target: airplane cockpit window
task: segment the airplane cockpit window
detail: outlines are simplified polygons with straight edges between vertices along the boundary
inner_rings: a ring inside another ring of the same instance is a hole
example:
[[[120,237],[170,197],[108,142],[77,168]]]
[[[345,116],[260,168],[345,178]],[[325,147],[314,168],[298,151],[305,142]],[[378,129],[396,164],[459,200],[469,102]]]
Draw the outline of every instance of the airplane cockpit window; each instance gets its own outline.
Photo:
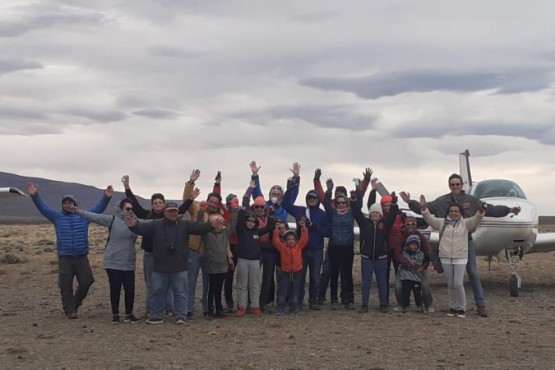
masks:
[[[521,188],[515,183],[511,181],[507,180],[486,180],[478,183],[471,193],[479,199],[487,198],[500,197],[509,197],[526,199],[525,195]]]

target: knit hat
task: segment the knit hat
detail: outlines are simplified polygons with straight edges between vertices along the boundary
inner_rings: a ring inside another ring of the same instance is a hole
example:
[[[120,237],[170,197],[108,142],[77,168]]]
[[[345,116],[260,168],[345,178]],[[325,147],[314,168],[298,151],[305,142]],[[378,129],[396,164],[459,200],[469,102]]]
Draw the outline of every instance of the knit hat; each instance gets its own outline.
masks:
[[[380,203],[383,207],[383,205],[388,203],[392,203],[393,197],[389,195],[386,195],[382,197]]]
[[[338,186],[335,188],[335,192],[336,194],[339,193],[345,194],[346,197],[348,195],[346,187],[342,186]]]
[[[419,248],[421,244],[421,242],[420,238],[416,235],[411,235],[406,239],[405,246],[408,246],[409,244],[413,244],[413,243],[418,245]]]
[[[382,208],[379,204],[375,203],[370,206],[369,211],[370,214],[374,212],[377,213],[379,213],[383,218],[383,212]]]
[[[75,206],[78,206],[78,204],[76,200],[75,196],[71,195],[65,195],[62,199],[61,203],[63,204],[65,201],[69,201],[73,202]]]
[[[231,204],[232,200],[238,197],[235,194],[231,193],[226,196],[226,204]]]
[[[259,196],[255,198],[253,206],[266,206],[266,203],[263,196]]]

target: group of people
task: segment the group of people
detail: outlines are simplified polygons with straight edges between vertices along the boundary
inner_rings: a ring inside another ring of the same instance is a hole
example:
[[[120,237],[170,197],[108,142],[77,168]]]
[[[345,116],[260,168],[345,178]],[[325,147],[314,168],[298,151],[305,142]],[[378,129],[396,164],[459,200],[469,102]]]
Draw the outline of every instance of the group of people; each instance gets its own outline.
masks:
[[[300,314],[305,300],[305,280],[308,274],[308,309],[318,311],[326,299],[326,292],[329,284],[331,307],[355,310],[353,271],[355,238],[354,225],[360,227],[361,293],[360,313],[368,313],[373,276],[376,280],[380,310],[385,313],[390,310],[389,279],[392,264],[395,271],[396,311],[407,312],[413,294],[415,305],[423,312],[434,312],[428,269],[430,265],[445,275],[448,287],[449,316],[465,317],[466,299],[463,282],[465,268],[469,276],[479,316],[487,317],[484,295],[476,265],[476,255],[472,235],[483,216],[500,217],[521,211],[518,207],[485,206],[480,200],[464,192],[462,177],[454,173],[448,180],[450,192],[428,203],[423,195],[418,201],[411,200],[409,192],[401,192],[400,197],[440,234],[439,248],[431,248],[426,238],[418,230],[418,220],[400,211],[395,193],[383,197],[377,202],[377,183],[370,168],[365,169],[362,181],[350,192],[343,186],[335,186],[332,179],[325,180],[325,191],[320,179],[322,170],[316,169],[313,180],[314,189],[307,192],[304,205],[296,205],[300,183],[300,165],[294,162],[285,189],[277,184],[270,188],[268,200],[263,197],[259,175],[260,167],[254,161],[249,164],[252,174],[248,187],[240,198],[234,194],[221,195],[221,172],[217,174],[213,188],[204,201],[196,202],[201,190],[195,187],[201,171],[194,170],[185,185],[182,205],[167,201],[161,193],[154,193],[151,198],[151,209],[143,208],[131,190],[128,176],[121,177],[127,197],[119,201],[115,215],[103,215],[114,190],[108,185],[98,205],[87,210],[81,209],[73,196],[63,196],[61,211],[52,210],[42,199],[36,185],[28,183],[27,190],[39,211],[55,225],[59,268],[59,284],[64,313],[71,319],[77,318],[77,312],[94,280],[88,259],[88,227],[90,221],[108,228],[103,266],[108,276],[113,323],[139,321],[134,314],[136,253],[135,243],[138,235],[142,236],[143,267],[146,290],[147,324],[162,324],[167,313],[174,313],[176,324],[182,324],[194,316],[198,275],[202,277],[202,313],[208,318],[225,317],[228,313],[240,318],[249,312],[255,316],[271,312],[275,303],[276,315],[284,315],[288,304],[290,314]],[[126,313],[120,317],[120,296],[123,287]],[[363,212],[363,199],[369,187],[368,216]],[[296,230],[290,230],[287,223],[290,219],[296,222]],[[76,277],[78,285],[74,292],[73,285]],[[234,300],[234,284],[237,294]]]

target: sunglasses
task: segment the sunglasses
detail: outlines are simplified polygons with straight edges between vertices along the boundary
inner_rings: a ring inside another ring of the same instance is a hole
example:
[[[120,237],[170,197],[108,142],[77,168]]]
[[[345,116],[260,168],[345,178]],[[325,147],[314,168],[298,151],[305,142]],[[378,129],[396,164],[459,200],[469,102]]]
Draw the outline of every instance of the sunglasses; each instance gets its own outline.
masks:
[[[130,207],[125,207],[124,210],[126,211],[130,211],[134,208]]]
[[[344,205],[347,203],[345,202],[336,202],[337,205]]]
[[[267,207],[260,205],[259,205],[255,205],[254,208],[257,209],[263,209]]]
[[[404,224],[407,226],[416,226],[417,225],[416,222],[409,222]]]
[[[458,187],[462,185],[461,183],[452,183],[448,185],[451,187]]]
[[[248,223],[256,223],[256,221],[254,219],[250,218],[245,221]]]
[[[316,196],[308,196],[307,199],[314,200],[319,198]]]

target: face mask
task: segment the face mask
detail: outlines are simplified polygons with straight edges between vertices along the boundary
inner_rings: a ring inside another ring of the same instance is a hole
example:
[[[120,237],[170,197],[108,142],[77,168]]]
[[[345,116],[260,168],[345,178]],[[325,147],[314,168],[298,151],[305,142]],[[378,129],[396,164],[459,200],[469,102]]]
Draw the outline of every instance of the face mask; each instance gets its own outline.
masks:
[[[277,197],[272,197],[271,200],[272,204],[276,203],[278,199]]]

